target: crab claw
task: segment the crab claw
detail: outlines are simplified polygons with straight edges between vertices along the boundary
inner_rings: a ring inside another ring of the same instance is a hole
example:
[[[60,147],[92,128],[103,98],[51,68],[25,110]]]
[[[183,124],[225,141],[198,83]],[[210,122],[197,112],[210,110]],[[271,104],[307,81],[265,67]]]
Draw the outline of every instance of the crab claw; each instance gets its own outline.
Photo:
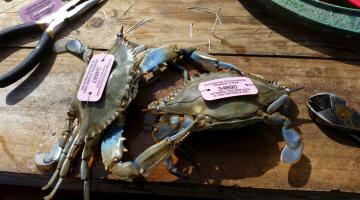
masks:
[[[290,124],[289,119],[285,118],[282,129],[282,135],[286,144],[281,153],[280,160],[285,163],[290,164],[296,163],[296,162],[300,160],[303,151],[304,145],[298,132],[292,128],[288,128],[289,124]]]
[[[177,115],[165,114],[160,116],[159,123],[155,125],[152,135],[155,142],[160,141],[167,137],[172,136],[174,136],[179,131],[183,129],[185,129],[193,123],[194,119],[192,116],[184,115],[186,116]],[[179,177],[187,177],[188,175],[178,170],[174,165],[172,160],[170,156],[165,160],[165,164],[168,171],[172,174]]]
[[[57,53],[63,53],[68,52],[73,54],[77,56],[82,58],[85,62],[89,62],[92,55],[92,49],[82,44],[80,40],[73,38],[62,38],[64,39],[57,40],[54,44],[53,51]]]
[[[176,45],[168,45],[153,49],[152,49],[146,54],[139,65],[142,70],[143,74],[148,72],[153,71],[161,64],[173,61],[174,60],[180,56],[180,51],[177,47]]]
[[[101,150],[102,160],[106,170],[110,167],[115,163],[119,161],[120,161],[123,156],[123,153],[127,151],[125,147],[124,146],[124,141],[126,140],[123,136],[124,129],[123,131],[122,126],[116,126],[113,131],[106,133],[103,140],[101,144]]]
[[[286,143],[289,147],[289,148],[294,149],[298,147],[300,145],[301,141],[301,137],[297,131],[291,128],[286,128],[284,125],[282,128],[282,135]]]
[[[286,144],[283,149],[281,153],[281,154],[280,158],[281,162],[289,164],[293,164],[299,161],[301,158],[304,146],[304,145],[301,141],[300,144],[295,148],[291,148]]]
[[[190,48],[186,49],[182,49],[182,51],[185,57],[189,60],[196,66],[206,71],[211,72],[215,72],[220,70],[218,69],[230,69],[234,70],[240,74],[242,74],[241,70],[236,66],[232,64],[223,62],[218,60],[217,58],[207,53],[199,51],[193,48]]]
[[[285,147],[283,149],[281,153],[280,160],[285,163],[289,164],[293,164],[300,160],[303,151],[304,145],[301,138],[300,134],[294,129],[290,128],[291,124],[290,120],[286,117],[277,112],[274,113],[269,115],[267,114],[265,115],[264,122],[270,125],[282,126],[282,135],[284,139],[285,143]]]
[[[152,169],[160,163],[169,158],[179,144],[185,140],[189,136],[189,132],[194,125],[197,121],[197,119],[190,124],[186,127],[181,129],[171,136],[169,136],[157,143],[153,145],[148,148],[142,153],[133,161],[122,162],[120,161],[111,166],[108,170],[115,176],[122,180],[126,180],[130,181],[134,178],[140,175],[146,176]]]

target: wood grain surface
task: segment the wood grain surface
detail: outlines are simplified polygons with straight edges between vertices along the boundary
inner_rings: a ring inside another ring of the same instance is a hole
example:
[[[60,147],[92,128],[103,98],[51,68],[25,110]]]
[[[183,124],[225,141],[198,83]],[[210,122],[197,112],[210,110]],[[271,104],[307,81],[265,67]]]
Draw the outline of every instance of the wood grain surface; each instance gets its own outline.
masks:
[[[125,26],[125,30],[141,20],[154,19],[154,21],[146,24],[129,35],[129,39],[151,46],[157,46],[165,44],[175,43],[185,46],[194,46],[207,51],[208,47],[207,36],[211,42],[211,52],[215,53],[230,54],[263,55],[292,56],[348,58],[354,59],[359,58],[358,49],[353,39],[344,38],[327,32],[319,32],[297,25],[290,21],[274,17],[267,12],[262,6],[255,2],[251,1],[224,0],[214,1],[210,0],[184,1],[168,0],[134,1],[134,6],[124,16],[123,13],[131,6],[131,1],[121,0],[108,0],[104,5],[93,10],[81,18],[70,23],[59,36],[75,37],[87,42],[93,47],[99,49],[106,49],[110,47],[121,26]],[[24,0],[14,0],[8,5],[3,0],[1,9],[6,12],[0,14],[0,29],[22,22],[16,11],[29,0],[17,6],[11,7]],[[192,7],[203,7],[208,8],[215,12],[222,7],[220,14],[223,25],[218,25],[213,35],[212,32],[215,18],[214,14],[190,9]],[[193,22],[193,37],[190,37],[189,28]],[[33,47],[36,43],[28,43],[26,47]],[[10,46],[20,46],[16,42]],[[7,7],[12,9],[6,11]]]
[[[141,19],[155,19],[130,33],[128,39],[150,46],[159,46],[165,44],[175,43],[181,46],[195,46],[204,51],[208,50],[207,36],[211,42],[211,52],[220,59],[235,64],[245,71],[259,74],[267,78],[284,82],[293,87],[304,86],[304,89],[292,95],[293,102],[290,116],[301,134],[305,144],[304,155],[300,162],[292,166],[279,163],[280,151],[284,145],[279,130],[262,124],[229,132],[207,132],[193,134],[184,144],[184,149],[190,153],[193,162],[188,161],[180,152],[174,156],[176,166],[190,175],[187,179],[179,178],[168,173],[162,163],[144,180],[144,184],[155,184],[160,182],[186,184],[221,186],[231,186],[274,189],[328,191],[335,190],[360,193],[360,151],[359,144],[337,132],[319,127],[312,122],[308,116],[305,104],[308,96],[321,92],[332,92],[348,100],[351,107],[360,110],[360,88],[358,84],[360,80],[360,61],[358,40],[313,30],[271,15],[262,6],[250,1],[221,0],[173,1],[169,0],[147,1],[134,0],[134,6],[125,16],[121,15],[131,4],[127,1],[108,0],[105,4],[68,26],[58,37],[77,37],[99,51],[105,50],[111,45],[122,25],[127,28]],[[45,175],[36,168],[33,159],[35,152],[46,151],[61,133],[66,114],[84,64],[80,59],[68,54],[54,55],[50,53],[46,60],[27,77],[8,87],[0,89],[0,177],[0,182],[4,185],[11,174]],[[140,111],[152,100],[165,96],[181,82],[181,76],[175,70],[169,69],[162,74],[161,79],[152,85],[141,89],[137,100],[128,110],[126,129],[127,144],[129,151],[125,159],[133,159],[147,147],[152,144],[150,134],[154,119],[153,115]],[[28,40],[15,40],[0,46],[0,73],[3,73],[16,65],[30,52],[36,43]],[[0,29],[21,22],[17,14],[19,0],[0,2]],[[221,7],[221,18],[224,25],[218,25],[214,34],[210,34],[216,17],[212,14],[188,9],[195,6],[206,7],[215,11]],[[100,158],[96,156],[93,172],[95,179],[106,177]],[[193,37],[189,37],[189,26],[193,23]],[[102,188],[102,181],[97,181],[95,187]],[[73,177],[79,172],[76,168]],[[36,36],[30,36],[33,41]]]

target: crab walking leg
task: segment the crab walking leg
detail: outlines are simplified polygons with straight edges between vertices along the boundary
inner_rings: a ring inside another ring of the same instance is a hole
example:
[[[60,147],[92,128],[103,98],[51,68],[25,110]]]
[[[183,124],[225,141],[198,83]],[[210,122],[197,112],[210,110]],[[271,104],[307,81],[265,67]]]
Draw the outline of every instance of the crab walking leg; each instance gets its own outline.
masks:
[[[81,166],[80,171],[81,179],[84,183],[83,193],[84,197],[84,200],[89,200],[90,198],[90,191],[91,187],[90,182],[90,172],[89,163],[88,163],[92,155],[94,144],[96,144],[97,139],[94,137],[86,137],[85,139],[85,143],[82,154],[81,162]]]
[[[42,190],[47,190],[54,182],[58,176],[60,172],[62,166],[65,160],[67,154],[71,146],[75,139],[75,134],[73,134],[70,138],[67,145],[66,146],[63,150],[58,161],[57,167],[53,173],[52,177],[50,179],[47,184],[42,187]]]
[[[65,146],[62,150],[61,154],[58,160],[57,166],[52,176],[46,185],[42,187],[42,190],[46,190],[51,186],[58,176],[60,172],[62,166],[70,149],[79,133],[79,130],[77,126],[73,131],[73,132],[67,142]]]
[[[58,140],[52,147],[49,152],[45,153],[37,153],[35,156],[34,161],[35,159],[35,164],[40,168],[44,168],[48,169],[60,159],[61,154],[71,135],[75,127],[74,126],[74,119],[73,114],[70,110],[68,113],[68,118],[65,122],[64,126],[64,130],[61,137]]]
[[[131,180],[137,176],[142,175],[146,176],[154,167],[167,158],[172,154],[178,145],[182,142],[189,136],[190,132],[189,132],[194,125],[199,119],[196,119],[190,124],[185,128],[181,129],[175,134],[173,136],[167,137],[160,142],[153,145],[148,148],[136,158],[133,162],[129,161],[124,163],[120,162],[113,166],[110,170],[113,174],[123,180]]]
[[[73,131],[74,127],[75,116],[75,112],[74,111],[70,111],[66,114],[68,114],[67,127],[65,131],[64,132],[63,137],[59,138],[58,142],[60,147],[63,149],[67,143],[69,138],[69,137]]]
[[[48,196],[44,197],[45,200],[47,200],[52,199],[56,192],[59,188],[62,182],[64,177],[67,175],[70,168],[70,164],[72,159],[75,155],[79,149],[82,143],[82,139],[83,140],[81,132],[78,133],[80,134],[77,134],[73,142],[72,142],[66,155],[62,162],[58,162],[62,164],[60,167],[60,171],[58,172],[55,171],[54,174],[57,173],[59,177],[58,181],[53,189]]]

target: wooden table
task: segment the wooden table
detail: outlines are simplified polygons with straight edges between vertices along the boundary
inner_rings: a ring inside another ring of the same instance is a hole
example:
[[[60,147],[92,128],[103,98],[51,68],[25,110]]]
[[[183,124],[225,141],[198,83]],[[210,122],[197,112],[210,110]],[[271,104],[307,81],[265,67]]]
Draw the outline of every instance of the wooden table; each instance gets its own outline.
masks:
[[[211,42],[210,52],[226,62],[234,63],[245,71],[256,73],[268,78],[285,82],[292,86],[304,86],[304,89],[292,95],[293,102],[292,119],[300,131],[305,144],[304,155],[300,162],[292,166],[285,165],[279,162],[280,151],[284,144],[278,129],[260,125],[229,132],[195,134],[184,144],[191,152],[195,165],[178,155],[176,166],[191,175],[187,179],[179,178],[168,173],[162,163],[143,181],[132,183],[106,180],[99,156],[93,169],[94,179],[93,189],[101,191],[121,191],[141,193],[176,194],[188,196],[233,198],[230,195],[249,187],[253,188],[277,190],[335,191],[348,192],[356,196],[360,191],[360,149],[358,144],[336,132],[320,128],[311,121],[308,115],[305,104],[308,97],[319,92],[333,92],[346,99],[353,108],[360,110],[360,67],[359,40],[316,31],[296,24],[283,18],[273,16],[257,3],[245,0],[211,0],[181,1],[161,0],[145,1],[135,0],[133,8],[125,15],[123,13],[131,4],[127,1],[110,0],[102,6],[68,26],[59,37],[76,37],[99,51],[104,51],[110,47],[123,24],[126,29],[140,20],[154,18],[154,22],[150,22],[135,30],[127,37],[131,40],[153,47],[175,43],[181,46],[193,46],[205,51],[209,51],[208,38]],[[81,60],[69,54],[51,55],[29,76],[11,86],[0,89],[0,184],[25,185],[39,187],[45,183],[49,177],[43,174],[36,167],[33,160],[34,154],[39,151],[46,151],[61,133],[67,110],[84,64]],[[180,75],[172,70],[167,70],[159,81],[150,87],[143,88],[127,117],[126,137],[128,137],[129,157],[134,158],[148,146],[152,144],[150,136],[153,117],[149,114],[144,114],[140,111],[153,99],[164,96],[181,81]],[[35,36],[32,41],[22,40],[2,45],[0,53],[1,73],[7,71],[23,59],[36,44]],[[20,23],[17,11],[23,4],[18,5],[22,0],[0,1],[0,29]],[[208,8],[215,12],[221,7],[220,15],[223,25],[218,25],[213,35],[212,32],[216,15],[187,8],[196,6]],[[76,178],[69,178],[62,186],[68,189],[81,189],[81,182]],[[189,31],[190,23],[193,23],[191,38]],[[232,190],[229,194],[224,195],[224,191]]]

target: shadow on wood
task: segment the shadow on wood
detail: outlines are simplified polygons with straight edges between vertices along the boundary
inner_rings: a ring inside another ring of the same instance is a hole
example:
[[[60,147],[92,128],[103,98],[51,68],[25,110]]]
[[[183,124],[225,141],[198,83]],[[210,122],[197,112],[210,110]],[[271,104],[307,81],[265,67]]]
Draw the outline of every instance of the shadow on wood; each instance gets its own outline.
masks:
[[[14,105],[16,104],[25,98],[33,92],[42,82],[50,72],[51,69],[55,61],[57,55],[53,55],[49,57],[45,57],[41,63],[36,67],[26,79],[22,81],[20,85],[19,85],[9,93],[6,97],[6,104],[9,105]],[[61,92],[61,88],[59,88],[59,91],[53,91],[56,92]]]
[[[331,139],[338,143],[349,146],[353,147],[357,147],[360,148],[360,141],[359,141],[352,137],[348,135],[347,134],[334,129],[317,124],[316,124],[321,131],[327,136]]]
[[[291,186],[296,188],[300,188],[304,186],[308,183],[311,173],[312,168],[311,166],[311,162],[307,156],[303,155],[299,162],[291,166],[289,170],[288,177],[288,181]]]

